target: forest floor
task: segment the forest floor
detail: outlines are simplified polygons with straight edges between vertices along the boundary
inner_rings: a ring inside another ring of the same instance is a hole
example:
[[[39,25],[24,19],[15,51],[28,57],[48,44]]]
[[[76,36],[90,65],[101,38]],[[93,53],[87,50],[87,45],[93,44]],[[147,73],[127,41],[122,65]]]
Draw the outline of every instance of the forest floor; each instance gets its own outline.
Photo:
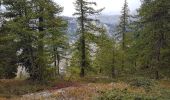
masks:
[[[15,80],[0,80],[0,100],[135,100],[133,99],[113,99],[117,96],[121,96],[119,97],[125,96],[124,93],[126,90],[126,94],[131,95],[131,94],[135,95],[139,95],[138,94],[147,96],[152,97],[161,97],[158,99],[152,99],[155,100],[170,100],[170,81],[165,80],[155,81],[153,82],[157,85],[153,86],[151,85],[154,85],[149,83],[151,82],[147,80],[143,80],[139,79],[140,80],[126,81],[117,81],[99,82],[101,81],[96,82],[92,81],[88,81],[88,82],[83,81],[61,82],[52,83],[49,85],[43,85],[32,83],[27,81]],[[118,91],[119,94],[115,94],[111,91]],[[106,98],[106,99],[102,99],[102,97]],[[141,100],[146,100],[144,99],[138,99]],[[110,93],[112,94],[110,96],[109,92]],[[107,99],[108,98],[113,98],[111,99]],[[153,100],[151,99],[146,99],[149,100]]]

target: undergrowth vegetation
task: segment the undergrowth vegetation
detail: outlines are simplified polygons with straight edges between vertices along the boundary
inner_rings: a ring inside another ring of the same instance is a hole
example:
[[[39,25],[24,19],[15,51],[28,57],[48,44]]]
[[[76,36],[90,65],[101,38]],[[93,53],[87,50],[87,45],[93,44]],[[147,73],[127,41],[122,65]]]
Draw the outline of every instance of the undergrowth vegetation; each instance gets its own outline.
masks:
[[[48,96],[47,99],[52,100],[50,99],[61,100],[71,100],[69,99],[76,100],[170,100],[170,81],[166,80],[155,80],[147,78],[139,77],[127,78],[129,79],[121,78],[114,79],[103,77],[88,77],[80,79],[78,78],[71,81],[66,80],[66,79],[61,81],[61,80],[53,82],[49,82],[48,84],[42,84],[28,81],[18,80],[1,80],[0,83],[0,97],[10,98],[10,99],[15,97],[19,98],[26,94],[33,93],[38,93],[44,91],[50,94],[51,95],[48,99]],[[32,100],[33,99],[29,99],[29,94],[28,96],[28,100]],[[30,94],[30,98],[32,97]],[[124,80],[121,79],[126,79]]]
[[[105,92],[101,92],[100,94],[102,95],[96,98],[98,99],[95,100],[170,100],[170,96],[169,93],[170,95],[170,90],[166,89],[160,89],[157,91],[151,91],[151,93],[143,93],[145,94],[138,92],[130,92],[126,89],[122,90],[113,89],[113,90]]]
[[[39,83],[26,80],[25,81],[23,80],[0,80],[0,97],[11,98],[21,96],[25,94],[38,92],[41,91],[46,90],[52,87],[55,83],[56,82],[51,82],[47,84],[43,84]]]
[[[169,84],[169,83],[167,80],[165,85],[164,81],[163,82],[154,80],[141,77],[135,77],[137,78],[130,79],[127,81],[126,79],[127,87],[121,89],[119,88],[113,88],[112,90],[108,91],[100,91],[100,96],[97,97],[96,100],[170,100],[170,88],[167,88],[167,84]]]

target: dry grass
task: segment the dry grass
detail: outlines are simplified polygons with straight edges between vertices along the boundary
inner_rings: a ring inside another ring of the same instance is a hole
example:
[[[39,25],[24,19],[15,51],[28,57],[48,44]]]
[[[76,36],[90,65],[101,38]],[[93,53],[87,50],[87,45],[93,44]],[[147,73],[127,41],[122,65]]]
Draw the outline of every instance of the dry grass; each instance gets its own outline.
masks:
[[[49,88],[49,86],[37,84],[33,82],[29,81],[17,80],[0,80],[0,98],[1,96],[0,100],[2,99],[3,100],[5,98],[9,99],[10,98],[14,98],[25,94],[32,93],[45,90]]]
[[[159,81],[160,86],[163,88],[169,88],[170,90],[170,81],[164,80],[160,80],[162,81]]]
[[[92,98],[98,96],[100,93],[101,92],[107,91],[115,89],[116,91],[116,89],[121,90],[127,89],[128,92],[137,93],[145,94],[146,93],[144,89],[142,88],[136,88],[132,87],[129,85],[123,82],[118,82],[116,83],[112,83],[108,84],[107,82],[107,84],[101,83],[90,83],[86,85],[79,87],[71,87],[64,89],[60,91],[57,91],[53,93],[52,98],[61,99],[68,100],[68,98],[71,98],[73,100],[92,100]]]
[[[37,95],[35,94],[36,100],[45,100],[43,99],[54,100],[91,100],[95,97],[99,96],[102,93],[100,92],[104,92],[112,90],[118,90],[122,91],[126,90],[129,93],[139,94],[146,95],[161,95],[160,90],[160,88],[154,88],[149,92],[146,91],[144,87],[136,87],[132,86],[127,83],[122,81],[111,83],[73,83],[67,83],[61,82],[55,85],[55,87],[54,87],[49,90],[47,90],[47,87],[40,85],[32,86],[29,82],[25,81],[13,80],[0,80],[0,96],[7,97],[13,95],[12,98],[14,100],[18,100],[13,98],[14,97],[19,95],[16,93],[20,93],[18,94],[21,95],[28,93],[33,93],[39,91],[43,91],[41,90],[46,89],[47,95],[49,92],[50,96],[48,97],[44,97],[46,98],[41,97],[37,97]],[[161,81],[159,82],[161,87],[168,88],[170,89],[170,82],[165,81]],[[27,99],[28,100],[35,100],[35,99],[30,99],[34,96],[28,94]],[[0,100],[5,100],[5,98],[0,98]],[[26,100],[25,98],[21,98],[20,100]],[[2,89],[6,89],[5,91],[1,91]],[[10,90],[7,90],[8,89]]]

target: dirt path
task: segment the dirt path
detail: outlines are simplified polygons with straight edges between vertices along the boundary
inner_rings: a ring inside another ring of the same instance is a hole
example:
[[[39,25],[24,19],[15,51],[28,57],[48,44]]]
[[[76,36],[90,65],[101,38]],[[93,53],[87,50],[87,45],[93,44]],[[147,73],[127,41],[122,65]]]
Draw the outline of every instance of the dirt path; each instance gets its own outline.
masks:
[[[67,91],[68,91],[74,88],[83,88],[81,87],[86,86],[86,84],[74,83],[60,83],[58,84],[49,90],[37,93],[35,93],[24,95],[23,96],[20,100],[57,100],[55,99],[60,100],[67,100],[69,99],[65,99],[63,98],[66,92]],[[70,98],[69,100],[71,100]],[[58,98],[59,97],[61,98]]]

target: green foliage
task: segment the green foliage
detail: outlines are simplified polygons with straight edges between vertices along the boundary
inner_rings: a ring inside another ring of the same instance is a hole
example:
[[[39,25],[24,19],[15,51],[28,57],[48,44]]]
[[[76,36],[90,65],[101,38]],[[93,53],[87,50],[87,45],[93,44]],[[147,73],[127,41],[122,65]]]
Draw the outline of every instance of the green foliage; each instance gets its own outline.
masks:
[[[54,82],[49,82],[47,86],[47,84],[42,84],[30,81],[16,80],[0,80],[0,97],[5,97],[9,99],[12,98],[19,96],[25,95],[26,94],[38,92],[43,90],[51,88],[54,84],[57,84]]]
[[[16,36],[15,34],[10,31],[8,27],[5,27],[3,26],[7,24],[4,18],[1,7],[0,10],[0,79],[3,78],[8,78],[6,79],[13,78],[17,75],[15,74],[17,70],[17,58],[16,54],[17,48],[17,44],[15,40]],[[1,6],[2,0],[1,2],[0,0],[0,8]]]
[[[109,76],[112,76],[112,68],[115,68],[117,63],[115,62],[117,61],[115,52],[117,52],[115,47],[115,43],[113,38],[108,36],[106,33],[101,33],[98,37],[98,39],[96,43],[97,43],[97,50],[95,56],[94,55],[95,59],[93,65],[95,69],[97,72],[97,74],[101,74]]]
[[[161,0],[163,1],[157,0],[143,0],[141,8],[139,9],[138,20],[136,24],[137,31],[136,29],[135,34],[137,36],[134,42],[135,42],[134,49],[134,50],[138,51],[135,53],[139,56],[136,56],[138,65],[144,69],[148,69],[152,70],[150,71],[155,73],[155,75],[154,77],[158,79],[161,78],[160,75],[161,70],[169,68],[166,66],[170,65],[166,62],[170,59],[165,57],[169,53],[169,35],[166,34],[170,34],[169,33],[167,29],[169,29],[169,21],[168,23],[169,18],[166,16],[170,16],[169,15],[168,11],[170,2],[167,0]],[[164,51],[166,51],[167,54],[166,55]]]
[[[131,63],[129,59],[130,58],[128,54],[129,54],[128,51],[131,46],[131,38],[132,40],[131,36],[132,36],[130,32],[130,18],[129,9],[128,5],[127,0],[125,0],[124,5],[121,12],[120,21],[118,25],[117,26],[116,33],[115,37],[118,42],[117,44],[119,45],[119,59],[120,57],[119,65],[117,66],[121,66],[121,71],[124,72],[122,71],[126,71],[128,70],[126,69],[131,67]]]
[[[97,98],[97,100],[158,100],[158,97],[156,96],[147,96],[140,94],[135,93],[131,93],[127,92],[126,88],[125,90],[120,91],[122,90],[114,90],[106,92],[102,92],[100,97]]]
[[[17,55],[16,57],[17,45],[15,41],[14,42],[15,38],[15,34],[12,33],[6,30],[7,29],[9,28],[4,27],[0,27],[0,59],[1,57],[0,62],[0,78],[5,78],[10,79],[8,78],[13,78],[17,75],[15,74],[17,70]],[[4,24],[3,22],[2,24]]]
[[[139,78],[131,79],[133,80],[129,81],[131,89],[128,88],[128,87],[124,89],[114,89],[110,91],[99,91],[100,94],[99,95],[95,100],[169,100],[170,98],[170,94],[169,96],[170,90],[168,87],[164,88],[161,86],[165,83],[159,83],[156,81],[148,79],[141,78],[137,77]],[[145,92],[137,91],[144,88],[145,90]],[[134,90],[133,92],[132,90],[133,88]],[[139,89],[138,90],[135,90],[135,89]]]
[[[49,69],[51,69],[51,64],[55,62],[57,59],[62,59],[62,57],[57,57],[56,59],[56,55],[62,56],[65,51],[67,39],[65,32],[67,25],[67,24],[63,19],[58,16],[62,11],[62,7],[56,4],[51,0],[30,0],[32,1],[24,0],[12,0],[14,1],[7,0],[3,0],[2,4],[6,9],[3,15],[4,20],[5,24],[3,25],[4,29],[2,32],[5,33],[9,34],[9,36],[15,36],[11,41],[15,43],[16,44],[16,48],[14,48],[15,46],[14,44],[12,48],[7,48],[3,47],[3,49],[7,49],[11,50],[10,52],[14,54],[13,55],[17,56],[18,59],[12,58],[16,60],[17,60],[14,65],[18,64],[22,66],[27,67],[26,68],[30,75],[30,79],[42,81],[48,79],[48,77],[50,73],[54,75]],[[2,61],[4,62],[1,63],[9,64],[10,63]],[[13,48],[16,51],[12,52],[12,50]],[[8,38],[7,36],[3,38]],[[12,70],[12,68],[8,71]]]
[[[94,53],[90,51],[93,51],[89,49],[92,49],[90,48],[90,44],[93,44],[93,37],[95,37],[94,32],[99,32],[101,30],[100,27],[96,27],[98,26],[94,24],[94,22],[97,23],[97,20],[96,20],[92,18],[90,18],[90,16],[94,16],[100,13],[103,9],[96,10],[92,7],[97,5],[96,2],[89,2],[85,0],[76,0],[74,4],[75,4],[75,8],[76,12],[75,11],[74,16],[76,16],[77,17],[78,25],[79,26],[77,30],[78,35],[79,35],[76,44],[78,41],[78,47],[76,47],[78,50],[80,60],[79,64],[80,62],[80,76],[83,77],[85,76],[85,71],[89,68],[91,61],[90,63],[91,58],[90,57],[91,53]]]
[[[153,80],[141,77],[137,77],[139,78],[132,79],[129,84],[132,86],[136,87],[140,88],[138,87],[143,87],[147,93],[149,91],[153,88],[151,87],[154,87],[156,84],[157,83]]]

